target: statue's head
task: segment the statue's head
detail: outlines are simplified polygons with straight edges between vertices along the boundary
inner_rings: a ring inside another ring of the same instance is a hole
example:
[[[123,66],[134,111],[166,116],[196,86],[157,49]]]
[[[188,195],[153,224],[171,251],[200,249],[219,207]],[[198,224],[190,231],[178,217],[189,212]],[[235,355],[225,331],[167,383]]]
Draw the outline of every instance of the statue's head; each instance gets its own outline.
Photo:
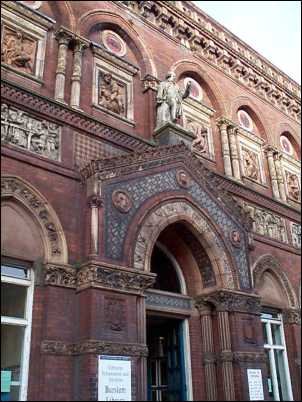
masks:
[[[174,71],[169,71],[166,76],[166,79],[170,81],[173,81],[173,83],[176,79],[176,75]]]

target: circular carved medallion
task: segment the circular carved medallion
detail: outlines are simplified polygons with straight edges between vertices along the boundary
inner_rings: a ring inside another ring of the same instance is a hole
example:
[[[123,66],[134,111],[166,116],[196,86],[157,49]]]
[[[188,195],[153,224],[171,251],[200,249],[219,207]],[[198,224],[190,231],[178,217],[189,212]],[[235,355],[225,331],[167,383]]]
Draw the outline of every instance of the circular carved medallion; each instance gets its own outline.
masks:
[[[253,122],[249,114],[243,110],[242,109],[238,111],[238,118],[240,125],[240,126],[249,131],[252,131],[253,129]]]
[[[237,247],[241,247],[241,237],[240,232],[236,230],[232,230],[230,233],[230,239],[233,246]]]
[[[129,197],[127,193],[123,191],[119,190],[115,190],[112,195],[112,201],[115,207],[121,212],[126,213],[130,210],[132,206],[132,202]]]
[[[179,186],[187,189],[188,188],[192,185],[192,180],[190,176],[183,170],[179,170],[176,174],[176,179]]]
[[[201,101],[203,97],[203,94],[202,89],[198,82],[197,82],[193,79],[190,77],[186,77],[184,80],[184,87],[186,87],[189,81],[190,83],[191,81],[190,97],[198,101]]]
[[[125,43],[119,35],[118,36],[115,32],[108,30],[106,30],[102,32],[102,41],[106,48],[111,52],[115,54],[120,57],[124,56],[126,53],[127,48],[126,47]]]
[[[291,143],[288,138],[284,135],[281,135],[280,140],[281,147],[284,152],[290,155],[293,155],[293,148]]]

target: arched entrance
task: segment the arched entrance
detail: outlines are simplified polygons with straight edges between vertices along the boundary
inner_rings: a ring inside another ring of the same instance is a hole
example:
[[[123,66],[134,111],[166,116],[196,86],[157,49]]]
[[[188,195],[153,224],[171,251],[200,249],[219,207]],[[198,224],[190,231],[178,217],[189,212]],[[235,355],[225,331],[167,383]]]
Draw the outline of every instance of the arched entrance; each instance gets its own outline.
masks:
[[[150,261],[150,271],[157,275],[155,283],[146,293],[146,335],[149,354],[147,365],[148,387],[148,400],[161,401],[193,400],[191,361],[190,332],[191,318],[194,311],[193,297],[208,288],[216,287],[216,280],[211,261],[202,245],[189,224],[184,221],[179,221],[169,225],[159,234],[152,251]]]

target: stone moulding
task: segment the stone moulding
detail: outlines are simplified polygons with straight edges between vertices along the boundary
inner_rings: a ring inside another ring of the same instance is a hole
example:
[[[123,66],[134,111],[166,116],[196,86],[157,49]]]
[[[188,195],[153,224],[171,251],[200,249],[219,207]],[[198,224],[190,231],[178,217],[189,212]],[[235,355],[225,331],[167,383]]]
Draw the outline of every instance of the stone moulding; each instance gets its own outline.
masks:
[[[121,291],[139,293],[143,293],[148,288],[152,286],[155,281],[156,275],[151,273],[148,274],[124,268],[120,268],[105,266],[93,263],[88,263],[81,267],[81,268],[77,274],[77,290],[81,290],[90,286],[108,289],[115,289]]]
[[[262,59],[257,53],[232,36],[227,32],[222,30],[220,26],[214,27],[212,21],[205,22],[202,13],[194,11],[195,19],[184,12],[184,7],[178,5],[183,2],[177,2],[176,7],[173,2],[161,1],[142,2],[132,1],[120,1],[116,3],[122,7],[127,7],[132,12],[143,18],[146,24],[160,30],[165,35],[175,40],[192,51],[195,57],[207,60],[213,66],[254,92],[290,117],[296,120],[300,118],[301,109],[299,105],[301,95],[299,85],[271,64]]]
[[[195,298],[195,306],[198,308],[203,306],[205,302],[214,305],[217,311],[241,312],[259,315],[261,314],[260,296],[253,294],[248,294],[240,292],[236,292],[223,289],[207,295],[202,295]]]
[[[115,355],[137,357],[148,357],[148,349],[147,345],[142,344],[122,343],[118,343],[106,341],[96,340],[88,340],[77,343],[70,343],[61,341],[49,340],[44,340],[41,344],[41,353],[45,355],[54,355],[73,356],[87,354],[96,354]]]
[[[203,353],[202,360],[204,365],[211,364],[219,362],[233,362],[238,364],[242,364],[256,363],[260,364],[262,363],[266,363],[266,356],[264,352],[250,352],[238,351],[234,352],[226,351],[218,354],[213,352]]]
[[[44,280],[44,284],[47,285],[57,286],[74,289],[78,291],[90,287],[109,289],[131,293],[140,294],[153,285],[156,275],[151,273],[147,274],[126,268],[109,266],[106,266],[99,263],[89,263],[84,265],[78,270],[73,267],[65,265],[46,264],[45,267]]]
[[[93,118],[78,110],[74,110],[68,106],[48,98],[35,94],[24,88],[21,88],[3,79],[1,81],[1,95],[8,103],[11,102],[19,106],[24,106],[44,115],[48,116],[63,124],[94,135],[100,139],[107,140],[107,141],[116,145],[122,146],[131,151],[143,151],[151,148],[155,145],[146,141],[106,126]]]

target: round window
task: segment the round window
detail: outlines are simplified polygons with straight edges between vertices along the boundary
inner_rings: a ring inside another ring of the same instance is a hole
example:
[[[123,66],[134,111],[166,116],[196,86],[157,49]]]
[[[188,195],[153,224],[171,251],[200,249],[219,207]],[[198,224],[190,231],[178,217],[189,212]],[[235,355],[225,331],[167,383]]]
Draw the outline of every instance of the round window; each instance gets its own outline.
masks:
[[[291,143],[288,138],[284,135],[281,135],[280,139],[280,143],[282,151],[283,151],[288,154],[291,155],[293,154],[293,148]]]
[[[239,110],[238,113],[238,118],[240,125],[240,126],[249,131],[252,131],[253,129],[253,122],[251,118],[248,113],[243,110]]]
[[[126,53],[126,46],[124,41],[123,41],[121,37],[114,32],[109,30],[106,30],[102,32],[102,41],[106,48],[111,52],[121,57],[125,55]]]

